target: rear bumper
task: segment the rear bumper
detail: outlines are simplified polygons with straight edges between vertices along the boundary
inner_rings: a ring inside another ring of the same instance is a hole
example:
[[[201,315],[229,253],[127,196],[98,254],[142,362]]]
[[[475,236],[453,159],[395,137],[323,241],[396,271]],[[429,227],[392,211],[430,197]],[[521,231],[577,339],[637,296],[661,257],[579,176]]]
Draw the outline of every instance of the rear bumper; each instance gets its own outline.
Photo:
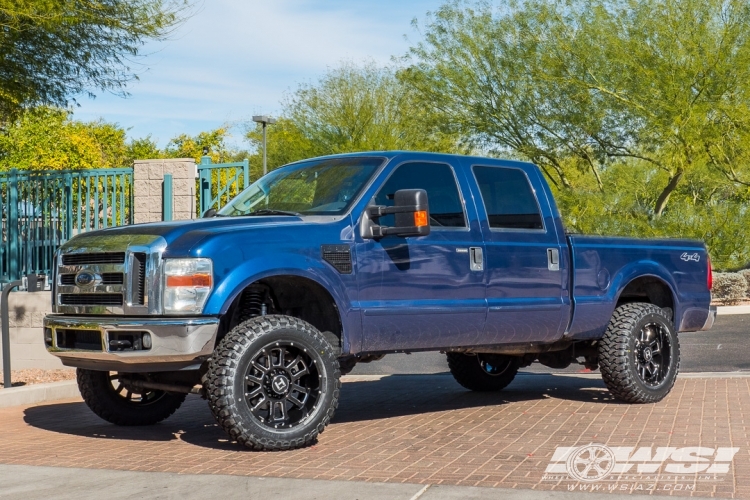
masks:
[[[212,354],[215,345],[219,322],[218,318],[138,318],[50,315],[44,318],[45,343],[48,352],[60,358],[63,364],[67,366],[104,371],[143,372],[170,371],[196,368]],[[111,337],[133,333],[148,334],[151,344],[150,348],[119,350],[110,343]],[[65,345],[62,339],[71,332],[87,338],[85,344]]]
[[[711,329],[715,321],[717,313],[717,307],[712,304],[709,308],[709,313],[707,318],[703,326],[699,331],[706,331]]]

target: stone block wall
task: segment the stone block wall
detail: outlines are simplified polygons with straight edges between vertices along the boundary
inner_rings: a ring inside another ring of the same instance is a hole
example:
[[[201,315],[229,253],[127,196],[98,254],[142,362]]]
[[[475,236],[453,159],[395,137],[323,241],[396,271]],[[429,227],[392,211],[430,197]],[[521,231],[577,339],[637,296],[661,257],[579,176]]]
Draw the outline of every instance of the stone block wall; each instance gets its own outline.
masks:
[[[9,313],[11,366],[12,370],[33,368],[48,369],[64,368],[60,360],[46,351],[43,338],[43,319],[45,315],[51,312],[51,300],[50,291],[32,293],[24,292],[11,292],[9,296]],[[2,367],[2,357],[0,357],[0,367]]]
[[[197,173],[197,166],[193,158],[184,158],[182,159],[170,159],[136,160],[134,164],[134,223],[158,222],[162,220],[163,198],[163,180],[165,174],[171,174],[173,178],[173,220],[190,219],[195,217],[195,181]]]

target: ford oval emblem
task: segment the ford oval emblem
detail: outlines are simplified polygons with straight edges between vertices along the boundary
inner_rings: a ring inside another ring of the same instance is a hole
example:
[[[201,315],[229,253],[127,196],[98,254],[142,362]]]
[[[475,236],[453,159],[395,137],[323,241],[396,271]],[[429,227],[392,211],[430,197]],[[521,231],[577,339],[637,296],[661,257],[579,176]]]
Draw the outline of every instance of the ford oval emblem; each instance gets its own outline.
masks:
[[[81,271],[76,275],[75,280],[75,284],[80,287],[87,287],[93,285],[96,281],[97,276],[89,271]]]

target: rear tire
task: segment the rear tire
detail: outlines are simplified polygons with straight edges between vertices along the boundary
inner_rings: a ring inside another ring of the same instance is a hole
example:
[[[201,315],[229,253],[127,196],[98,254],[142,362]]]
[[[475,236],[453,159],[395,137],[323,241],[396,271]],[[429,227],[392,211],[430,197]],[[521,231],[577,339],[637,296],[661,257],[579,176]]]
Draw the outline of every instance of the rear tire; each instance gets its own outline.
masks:
[[[153,425],[169,417],[179,408],[186,398],[186,394],[174,393],[148,389],[134,389],[128,388],[126,383],[121,383],[119,373],[89,370],[77,368],[77,381],[80,392],[87,406],[99,417],[111,423],[122,426],[138,426]],[[129,378],[145,377],[139,374],[127,374]]]
[[[620,306],[616,309],[603,338],[599,344],[599,364],[603,379],[611,394],[619,400],[629,403],[641,404],[661,401],[672,389],[679,371],[680,353],[678,336],[666,312],[660,308],[650,303],[629,303]]]
[[[462,353],[447,353],[448,363],[451,373],[458,383],[469,390],[484,392],[502,390],[513,381],[518,371],[518,358],[511,356],[492,354],[467,355]]]
[[[219,425],[235,440],[243,445],[256,450],[282,450],[298,448],[312,444],[329,423],[338,405],[340,386],[340,371],[335,348],[326,340],[326,336],[309,324],[297,318],[278,315],[269,315],[248,320],[235,327],[221,342],[210,359],[207,377],[207,395],[210,407]]]

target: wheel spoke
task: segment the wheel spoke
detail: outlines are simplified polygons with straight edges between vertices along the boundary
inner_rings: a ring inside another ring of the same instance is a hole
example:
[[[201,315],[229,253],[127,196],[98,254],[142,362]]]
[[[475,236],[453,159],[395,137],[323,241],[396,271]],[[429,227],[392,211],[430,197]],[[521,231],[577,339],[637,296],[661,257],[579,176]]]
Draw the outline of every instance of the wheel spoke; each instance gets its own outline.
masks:
[[[296,406],[302,408],[307,400],[310,392],[306,389],[296,384],[293,384],[289,394],[285,397]],[[294,394],[296,393],[301,394],[301,399]]]
[[[254,404],[251,405],[251,410],[254,412],[260,408],[262,406],[268,401],[265,394],[261,392],[260,394],[261,398]]]
[[[286,421],[288,417],[287,416],[286,406],[283,400],[278,401],[274,400],[270,400],[269,411],[269,421],[274,422],[279,422]]]

